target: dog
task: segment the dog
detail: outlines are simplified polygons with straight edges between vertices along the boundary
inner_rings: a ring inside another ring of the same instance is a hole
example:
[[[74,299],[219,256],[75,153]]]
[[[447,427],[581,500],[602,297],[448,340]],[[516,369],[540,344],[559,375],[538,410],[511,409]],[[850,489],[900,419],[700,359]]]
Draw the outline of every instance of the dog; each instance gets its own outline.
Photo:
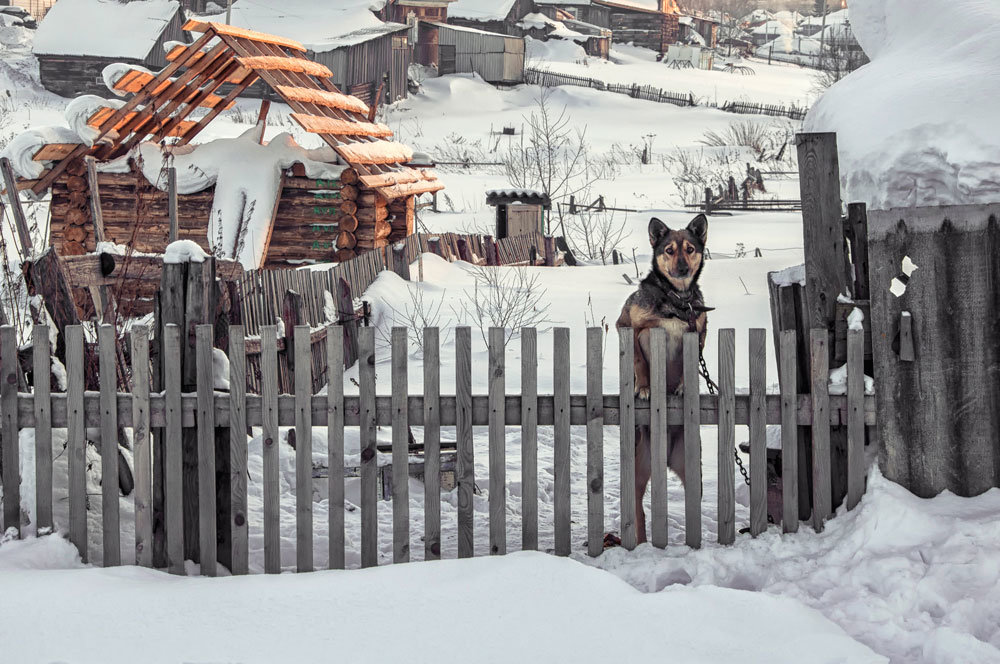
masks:
[[[707,312],[713,310],[705,305],[698,283],[703,268],[708,226],[706,215],[699,214],[683,230],[672,230],[655,217],[650,220],[648,228],[649,240],[653,250],[652,269],[625,303],[616,324],[618,328],[632,328],[634,335],[634,357],[635,393],[638,398],[648,399],[650,395],[650,330],[657,326],[667,331],[666,367],[666,388],[668,394],[683,394],[683,335],[688,332],[698,332],[700,341],[700,349],[704,347],[707,330]],[[646,542],[646,524],[642,501],[651,475],[651,442],[650,426],[636,426],[635,486],[637,542]],[[671,426],[668,430],[667,463],[684,483],[685,479],[683,427]]]

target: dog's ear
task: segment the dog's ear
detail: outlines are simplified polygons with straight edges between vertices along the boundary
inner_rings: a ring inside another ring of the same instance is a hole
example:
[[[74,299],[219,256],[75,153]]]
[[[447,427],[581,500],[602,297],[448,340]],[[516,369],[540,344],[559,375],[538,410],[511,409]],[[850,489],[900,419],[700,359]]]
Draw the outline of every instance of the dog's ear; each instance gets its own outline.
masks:
[[[667,234],[670,230],[662,221],[655,217],[650,220],[648,228],[649,239],[651,246],[655,248],[662,237]]]
[[[688,225],[687,230],[698,239],[703,246],[707,244],[707,228],[708,224],[707,217],[703,214],[699,214]]]

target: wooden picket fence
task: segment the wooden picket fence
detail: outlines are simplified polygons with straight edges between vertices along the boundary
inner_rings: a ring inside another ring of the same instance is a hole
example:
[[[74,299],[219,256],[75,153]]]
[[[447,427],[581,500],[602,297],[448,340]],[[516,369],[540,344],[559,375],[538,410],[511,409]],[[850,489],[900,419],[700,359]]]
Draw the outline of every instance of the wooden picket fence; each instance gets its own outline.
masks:
[[[635,399],[632,330],[619,331],[620,390],[615,394],[602,394],[604,329],[591,327],[586,333],[586,394],[570,394],[570,329],[553,329],[553,394],[537,394],[537,332],[532,328],[521,329],[521,394],[506,394],[503,329],[489,329],[489,394],[472,394],[472,334],[468,326],[455,329],[456,394],[440,395],[440,348],[438,328],[424,330],[423,394],[409,394],[407,328],[394,328],[391,335],[391,396],[376,396],[375,329],[360,330],[360,396],[343,395],[342,327],[328,328],[329,391],[314,395],[308,371],[296,371],[294,394],[277,393],[277,331],[270,325],[261,329],[262,393],[247,395],[243,328],[230,328],[230,392],[214,390],[211,325],[196,328],[197,392],[181,393],[181,329],[171,324],[164,328],[164,392],[150,393],[149,328],[131,330],[132,393],[116,393],[114,329],[99,327],[100,392],[84,392],[85,348],[82,326],[67,327],[67,392],[51,394],[47,381],[39,380],[33,393],[17,393],[16,334],[11,326],[0,328],[0,442],[2,446],[5,528],[20,530],[19,428],[35,428],[37,527],[53,527],[52,428],[67,427],[69,520],[68,537],[87,561],[86,427],[99,428],[103,478],[117,477],[119,427],[133,429],[136,562],[152,566],[153,510],[151,430],[162,429],[165,454],[165,537],[169,571],[184,574],[182,431],[197,431],[197,494],[202,574],[217,572],[216,426],[230,429],[232,573],[248,573],[247,426],[260,427],[263,435],[263,520],[265,572],[280,572],[278,426],[295,426],[296,570],[313,570],[313,520],[312,427],[328,428],[330,568],[345,567],[344,486],[342,475],[345,427],[360,427],[361,565],[378,565],[377,426],[391,426],[393,467],[408,467],[408,426],[422,426],[425,457],[424,557],[441,557],[440,469],[441,427],[457,427],[458,557],[474,556],[474,426],[488,426],[488,481],[490,555],[507,552],[505,427],[521,428],[522,549],[538,548],[538,427],[554,427],[554,527],[556,555],[571,553],[571,425],[586,425],[586,487],[588,550],[592,557],[601,554],[607,525],[604,513],[604,429],[610,425],[620,429],[621,538],[626,549],[636,546],[634,473],[636,425],[650,425],[653,442],[651,544],[667,546],[667,426],[684,426],[687,483],[685,489],[685,543],[693,548],[702,545],[702,425],[718,425],[718,542],[730,545],[736,538],[734,460],[735,426],[750,427],[750,532],[754,537],[767,529],[766,424],[780,424],[783,464],[795,468],[800,450],[798,427],[812,427],[814,527],[819,530],[831,513],[830,427],[848,426],[849,509],[856,505],[864,491],[864,432],[874,421],[874,397],[864,394],[863,332],[851,329],[848,339],[848,384],[846,397],[828,394],[828,333],[815,331],[811,339],[812,395],[795,394],[795,332],[780,333],[781,394],[766,394],[766,330],[749,330],[749,392],[737,394],[735,383],[735,330],[719,330],[718,395],[702,394],[692,388],[680,396],[666,394],[666,334],[661,328],[651,331],[651,399]],[[102,482],[103,565],[120,564],[119,489],[115,481]],[[408,482],[392,483],[393,562],[409,561],[410,534]],[[797,531],[798,472],[783,473],[784,532]],[[698,385],[698,337],[690,332],[683,339],[684,383]],[[34,329],[34,376],[48,376],[50,360],[47,328]],[[309,326],[294,328],[298,366],[307,367]]]

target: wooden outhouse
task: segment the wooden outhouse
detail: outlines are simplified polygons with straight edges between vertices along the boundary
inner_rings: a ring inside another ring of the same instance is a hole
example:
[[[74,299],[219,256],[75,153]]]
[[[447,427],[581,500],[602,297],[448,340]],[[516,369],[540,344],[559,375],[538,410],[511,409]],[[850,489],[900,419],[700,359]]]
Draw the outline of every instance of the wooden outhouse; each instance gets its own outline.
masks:
[[[550,196],[542,192],[522,189],[507,189],[487,191],[487,204],[496,207],[496,239],[532,234],[545,235],[545,212],[551,208]]]

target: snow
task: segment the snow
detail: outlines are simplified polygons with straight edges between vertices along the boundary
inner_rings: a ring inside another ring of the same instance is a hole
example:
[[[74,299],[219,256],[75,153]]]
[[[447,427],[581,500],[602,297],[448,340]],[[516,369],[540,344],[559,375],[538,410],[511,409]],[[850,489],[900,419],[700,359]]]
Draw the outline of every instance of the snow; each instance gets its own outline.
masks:
[[[70,128],[79,138],[75,142],[82,142],[90,147],[100,134],[100,130],[86,123],[97,112],[103,108],[118,109],[125,105],[125,101],[116,99],[110,100],[94,95],[81,95],[72,100],[66,107],[65,116]]]
[[[177,240],[167,245],[163,255],[163,263],[174,264],[193,262],[202,263],[208,256],[200,246],[195,242],[191,240]]]
[[[830,395],[847,395],[847,365],[845,364],[830,371],[828,386],[828,391]],[[866,375],[865,374],[864,378],[865,394],[874,394],[874,378]]]
[[[255,0],[234,2],[232,6],[231,25],[271,34],[275,34],[301,42],[308,50],[321,53],[368,40],[392,32],[405,29],[406,25],[381,22],[372,12],[385,3],[374,3],[369,0],[334,0],[318,3],[313,0]],[[224,22],[227,15],[223,12],[201,16],[200,20]]]
[[[772,282],[778,286],[787,286],[797,284],[805,285],[805,264],[790,267],[773,273],[769,276]]]
[[[652,661],[666,654],[679,661],[724,661],[733,658],[749,663],[799,663],[808,652],[810,661],[867,664],[887,661],[851,638],[827,618],[791,599],[722,588],[676,588],[653,594],[640,593],[615,577],[571,560],[535,553],[346,572],[319,572],[301,575],[182,579],[143,569],[58,569],[72,562],[72,547],[56,536],[0,546],[0,568],[4,568],[4,589],[17,603],[5,602],[0,610],[10,634],[34,634],[34,639],[9,639],[5,655],[15,662],[70,661],[135,662],[135,652],[143,652],[143,662],[238,661],[246,664],[285,661],[317,661],[336,651],[338,661],[440,662],[442,629],[447,626],[447,648],[485,663],[525,661],[606,662],[611,634],[616,643],[628,643],[629,658]],[[134,603],[142,597],[141,619],[113,627],[106,619]],[[43,572],[29,568],[40,559],[57,568]],[[378,626],[378,638],[357,638]]]
[[[124,3],[113,0],[58,0],[39,24],[34,40],[34,52],[39,55],[82,55],[143,60],[149,55],[159,37],[181,7],[175,0],[147,0]]]
[[[41,162],[33,160],[34,155],[45,145],[55,143],[80,143],[81,139],[71,130],[65,127],[52,126],[50,127],[37,127],[21,132],[10,141],[0,152],[0,156],[10,159],[12,167],[17,175],[26,179],[38,178],[52,162]]]
[[[854,308],[848,316],[847,323],[848,321],[848,329],[853,330],[863,330],[864,312],[858,308]]]
[[[228,356],[224,351],[218,348],[213,348],[213,355],[212,359],[213,363],[214,390],[230,391],[230,365]]]
[[[450,17],[470,19],[480,21],[504,20],[513,8],[516,0],[458,0],[448,5],[448,13]]]
[[[995,130],[996,112],[1000,97],[1000,9],[997,3],[978,0],[853,0],[850,6],[852,29],[872,61],[835,85],[813,106],[804,124],[807,131],[837,131],[845,200],[866,202],[876,208],[983,203],[1000,200],[1000,137]]]

